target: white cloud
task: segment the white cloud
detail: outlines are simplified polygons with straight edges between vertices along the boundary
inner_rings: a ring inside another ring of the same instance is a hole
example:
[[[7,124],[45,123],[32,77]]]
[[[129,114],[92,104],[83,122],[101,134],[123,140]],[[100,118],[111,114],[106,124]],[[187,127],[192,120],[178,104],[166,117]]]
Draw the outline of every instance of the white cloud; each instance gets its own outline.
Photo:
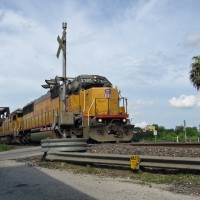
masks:
[[[194,32],[193,32],[187,36],[186,41],[185,39],[185,44],[190,47],[200,47],[200,31],[199,30]]]
[[[22,107],[32,99],[32,100],[40,96],[41,94],[46,92],[39,86],[44,83],[44,79],[51,78],[55,77],[56,73],[55,72],[59,67],[55,67],[56,57],[55,54],[53,58],[52,53],[54,49],[56,54],[56,48],[53,47],[56,43],[50,43],[52,40],[52,34],[43,26],[38,22],[33,19],[24,16],[23,13],[6,9],[4,10],[0,10],[0,58],[1,62],[0,67],[0,84],[4,86],[0,88],[1,98],[1,104],[4,105],[9,106],[15,109],[18,107]],[[14,101],[15,97],[17,97],[17,101]],[[8,103],[7,99],[10,99],[10,102]]]
[[[157,0],[150,0],[152,1],[148,1],[139,9],[137,13],[136,20],[142,20],[142,19],[147,17],[152,11],[157,2]]]
[[[14,12],[10,10],[0,10],[0,17],[1,19],[0,28],[9,29],[11,31],[13,31],[22,30],[22,29],[31,27],[31,22],[32,24],[31,20],[29,20],[24,17],[19,13]]]
[[[135,127],[145,128],[148,124],[147,122],[142,122],[138,123],[135,123]]]
[[[190,96],[184,95],[179,96],[181,97],[175,98],[177,97],[173,97],[169,100],[169,104],[174,107],[181,108],[190,108],[200,106],[200,98],[199,96],[189,95]]]

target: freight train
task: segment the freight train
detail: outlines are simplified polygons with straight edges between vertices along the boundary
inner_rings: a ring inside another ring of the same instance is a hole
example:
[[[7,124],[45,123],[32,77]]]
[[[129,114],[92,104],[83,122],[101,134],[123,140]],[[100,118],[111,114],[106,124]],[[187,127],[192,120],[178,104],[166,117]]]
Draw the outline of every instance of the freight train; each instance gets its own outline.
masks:
[[[63,110],[62,94],[63,86],[59,77],[46,81],[48,85],[41,85],[49,90],[46,94],[24,106],[22,109],[18,109],[11,113],[10,112],[9,107],[0,107],[0,141],[6,143],[23,143],[38,142],[46,138],[85,138],[89,141],[102,142],[117,142],[132,141],[134,125],[131,124],[127,112],[127,99],[120,96],[120,92],[117,87],[113,87],[111,83],[105,77],[97,75],[81,75],[74,78],[68,78],[66,84],[66,96],[65,101],[66,109]]]

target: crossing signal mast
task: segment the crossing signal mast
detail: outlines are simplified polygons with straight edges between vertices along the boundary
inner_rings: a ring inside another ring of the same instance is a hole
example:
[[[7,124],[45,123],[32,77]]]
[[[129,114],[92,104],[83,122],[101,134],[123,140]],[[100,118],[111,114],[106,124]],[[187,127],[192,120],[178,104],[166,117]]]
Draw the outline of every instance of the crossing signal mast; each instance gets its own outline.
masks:
[[[73,126],[74,124],[74,117],[73,113],[67,111],[66,102],[66,84],[67,80],[66,71],[66,42],[67,44],[66,35],[67,23],[63,21],[62,26],[63,29],[62,38],[58,35],[57,40],[59,44],[59,45],[56,56],[57,56],[58,59],[61,51],[62,49],[62,66],[63,70],[62,78],[61,78],[63,82],[61,97],[61,101],[63,102],[63,108],[59,115],[59,123],[60,129],[62,133],[62,137],[64,138],[67,136],[67,132],[69,132],[70,126]]]
[[[62,63],[63,73],[62,77],[63,81],[63,87],[61,100],[63,101],[63,111],[66,111],[66,80],[67,82],[66,73],[66,41],[67,43],[66,38],[66,34],[67,24],[68,23],[64,22],[62,24],[63,31],[62,38],[58,37],[60,36],[58,34],[57,40],[59,44],[59,45],[56,56],[57,56],[58,59],[61,51],[62,49]]]
[[[53,98],[59,95],[60,100],[62,105],[58,115],[54,117],[54,125],[53,127],[57,129],[62,135],[63,139],[70,135],[69,134],[70,127],[74,125],[74,115],[72,112],[68,112],[66,104],[66,99],[68,96],[67,94],[67,83],[72,82],[68,80],[68,79],[66,75],[66,43],[67,43],[66,39],[66,35],[67,23],[63,21],[62,25],[63,31],[61,39],[59,35],[58,34],[57,39],[59,45],[56,56],[59,58],[61,50],[62,52],[62,77],[60,77],[56,76],[55,79],[45,80],[46,84],[41,86],[46,89],[50,89],[51,98]],[[60,85],[60,81],[63,81],[62,85]],[[58,128],[56,128],[56,125],[58,121]],[[71,85],[72,84],[68,84],[70,87]]]

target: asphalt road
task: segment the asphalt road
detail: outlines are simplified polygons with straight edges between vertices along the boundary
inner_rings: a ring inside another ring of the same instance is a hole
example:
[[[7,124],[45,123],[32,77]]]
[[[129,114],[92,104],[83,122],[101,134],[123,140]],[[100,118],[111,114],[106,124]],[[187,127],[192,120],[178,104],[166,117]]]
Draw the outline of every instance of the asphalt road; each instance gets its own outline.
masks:
[[[41,150],[43,149],[39,146],[35,147],[27,147],[18,149],[10,150],[11,151],[0,152],[0,161],[4,160],[8,160],[20,158],[23,158],[32,156],[41,155],[43,154]]]

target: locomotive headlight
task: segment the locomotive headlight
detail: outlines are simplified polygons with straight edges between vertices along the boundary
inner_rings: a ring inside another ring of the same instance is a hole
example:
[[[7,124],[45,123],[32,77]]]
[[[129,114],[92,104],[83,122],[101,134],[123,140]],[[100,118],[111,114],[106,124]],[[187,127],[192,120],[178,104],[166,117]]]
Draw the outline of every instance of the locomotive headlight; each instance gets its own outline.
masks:
[[[97,77],[95,75],[93,78],[94,83],[95,82],[97,82]]]
[[[123,119],[124,124],[127,120],[125,119]]]
[[[98,123],[99,121],[101,124],[102,120],[103,119],[98,119]]]

